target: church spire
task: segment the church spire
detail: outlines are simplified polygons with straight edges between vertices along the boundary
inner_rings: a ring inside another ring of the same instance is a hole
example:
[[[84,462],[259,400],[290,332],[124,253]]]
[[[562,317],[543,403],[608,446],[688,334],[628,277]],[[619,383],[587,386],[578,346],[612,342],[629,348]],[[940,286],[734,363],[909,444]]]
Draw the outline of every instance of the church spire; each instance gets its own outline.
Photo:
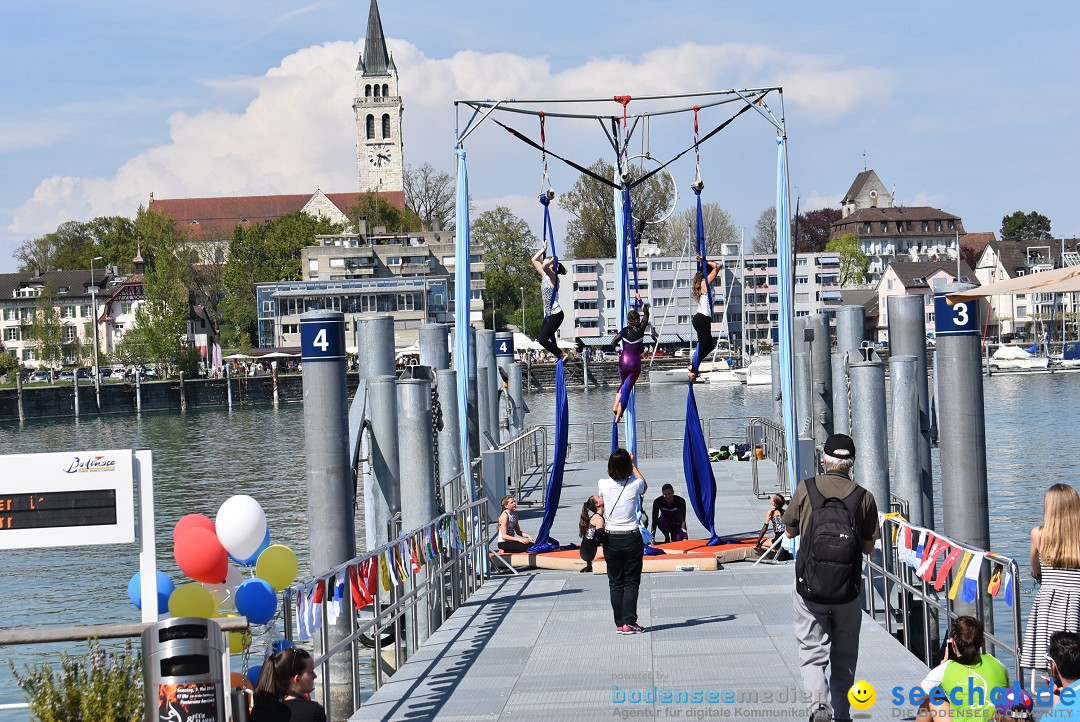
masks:
[[[356,69],[365,75],[386,75],[394,66],[387,49],[381,20],[376,0],[371,0],[364,50]]]

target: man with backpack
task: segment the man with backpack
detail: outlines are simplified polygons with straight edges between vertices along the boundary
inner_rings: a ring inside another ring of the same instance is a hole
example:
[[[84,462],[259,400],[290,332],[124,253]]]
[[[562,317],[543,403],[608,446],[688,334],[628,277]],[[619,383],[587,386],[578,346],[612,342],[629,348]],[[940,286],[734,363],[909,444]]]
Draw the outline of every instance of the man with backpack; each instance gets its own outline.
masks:
[[[795,631],[800,647],[800,664],[804,690],[811,702],[810,722],[845,722],[851,719],[847,694],[855,680],[862,615],[860,596],[862,555],[870,553],[879,534],[877,504],[872,494],[850,479],[855,457],[855,444],[849,436],[835,433],[826,440],[823,457],[825,472],[799,484],[783,517],[788,537],[802,536],[796,558],[796,586],[793,594]],[[831,664],[831,678],[825,673]]]

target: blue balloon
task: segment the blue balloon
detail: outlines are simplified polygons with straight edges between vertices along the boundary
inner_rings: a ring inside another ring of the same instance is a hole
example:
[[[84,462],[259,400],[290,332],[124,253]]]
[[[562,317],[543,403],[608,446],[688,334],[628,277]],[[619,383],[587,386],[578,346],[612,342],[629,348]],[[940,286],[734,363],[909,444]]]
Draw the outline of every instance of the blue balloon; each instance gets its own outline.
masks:
[[[250,556],[245,559],[238,559],[229,553],[228,557],[239,566],[250,567],[255,565],[259,556],[270,544],[270,532],[268,527],[263,540],[257,550]]]
[[[255,578],[246,580],[237,587],[235,598],[237,612],[245,616],[252,624],[265,624],[273,618],[277,609],[277,596],[271,585],[263,579]]]
[[[175,588],[173,581],[162,571],[156,571],[157,586],[158,606],[159,613],[167,611],[168,607],[168,600]],[[136,572],[130,579],[127,590],[130,599],[137,609],[142,610],[141,572]]]
[[[253,689],[257,686],[260,675],[261,675],[262,665],[258,665],[249,668],[247,672],[247,678]]]
[[[276,654],[286,649],[295,647],[295,644],[291,641],[285,638],[272,642],[272,651]]]

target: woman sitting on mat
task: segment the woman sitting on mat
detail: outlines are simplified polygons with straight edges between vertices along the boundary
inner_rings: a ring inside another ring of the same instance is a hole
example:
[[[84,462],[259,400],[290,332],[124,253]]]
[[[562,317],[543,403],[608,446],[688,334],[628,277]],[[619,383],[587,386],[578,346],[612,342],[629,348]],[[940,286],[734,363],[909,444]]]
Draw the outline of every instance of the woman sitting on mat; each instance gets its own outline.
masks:
[[[500,551],[511,553],[524,553],[535,541],[534,537],[522,532],[516,512],[516,501],[513,496],[507,495],[502,498],[501,505],[503,510],[498,519],[498,524],[500,540],[498,544]]]
[[[672,484],[664,484],[662,488],[662,495],[654,500],[651,521],[651,530],[654,534],[658,528],[664,535],[666,542],[687,540],[688,536],[686,528],[686,502],[684,498],[675,494]]]
[[[755,547],[755,551],[761,552],[766,550],[763,541],[767,532],[772,528],[772,541],[770,545],[783,536],[785,527],[781,520],[784,511],[785,501],[784,497],[780,494],[773,494],[770,498],[772,506],[766,514],[763,526],[759,534]]]
[[[690,381],[696,380],[698,373],[698,365],[715,348],[716,344],[712,334],[712,311],[709,300],[709,290],[721,267],[717,262],[707,261],[707,276],[700,271],[696,272],[691,285],[693,298],[696,304],[696,310],[692,320],[692,325],[697,335],[698,345],[693,357],[692,363],[688,368]],[[697,259],[699,266],[703,260],[699,254]]]
[[[558,346],[555,335],[564,320],[564,314],[559,301],[556,287],[557,275],[566,275],[566,269],[560,262],[556,267],[553,259],[547,259],[543,258],[546,249],[541,249],[532,258],[532,263],[541,277],[541,287],[545,316],[545,320],[539,333],[538,343],[554,356],[556,361],[564,359],[564,352]]]
[[[631,309],[627,316],[627,325],[616,334],[612,341],[612,346],[618,346],[621,340],[622,345],[619,360],[620,387],[617,393],[613,409],[616,424],[620,421],[628,398],[641,371],[641,356],[644,349],[644,338],[649,322],[649,303],[643,303],[643,310]],[[640,294],[635,292],[636,299],[642,303]]]
[[[604,502],[602,496],[592,495],[583,505],[581,516],[579,520],[579,534],[582,539],[579,552],[581,559],[587,563],[581,572],[591,572],[593,559],[599,546],[603,544],[606,538],[604,511]]]

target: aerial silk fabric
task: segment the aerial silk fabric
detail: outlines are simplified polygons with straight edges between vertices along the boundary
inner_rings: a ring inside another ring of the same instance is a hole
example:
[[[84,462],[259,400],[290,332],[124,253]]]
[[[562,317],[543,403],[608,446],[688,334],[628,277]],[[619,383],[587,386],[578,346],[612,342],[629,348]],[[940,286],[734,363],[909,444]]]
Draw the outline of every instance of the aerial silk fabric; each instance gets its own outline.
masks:
[[[470,265],[470,237],[468,180],[465,151],[460,145],[457,149],[456,237],[455,256],[455,332],[454,365],[457,370],[457,403],[462,465],[468,476],[471,472],[471,457],[469,447],[469,424],[468,411],[469,383],[468,370],[471,366],[469,336],[469,312],[471,292]],[[470,501],[476,501],[475,483],[468,483]]]
[[[799,482],[798,440],[795,415],[793,349],[792,243],[790,233],[787,177],[786,140],[783,135],[777,134],[777,161],[776,216],[777,230],[779,325],[779,347],[781,408],[783,419],[787,477],[790,489],[794,489]]]
[[[614,202],[616,237],[616,271],[617,311],[619,319],[624,322],[630,309],[628,257],[627,250],[629,244],[633,260],[636,287],[636,251],[633,247],[633,220],[628,186],[614,189]],[[635,390],[630,390],[629,399],[622,400],[626,439],[626,448],[636,456],[637,451]],[[612,451],[618,447],[618,427],[613,423],[612,436]],[[619,168],[616,163],[615,174],[618,181]]]
[[[560,501],[567,450],[568,432],[568,407],[565,378],[565,363],[561,358],[556,365],[555,402],[555,430],[554,457],[545,494],[544,515],[534,544],[528,548],[528,553],[544,553],[559,549],[559,542],[549,536]]]
[[[706,441],[703,434],[692,381],[688,380],[688,390],[684,433],[683,464],[691,505],[699,521],[710,534],[708,545],[716,545],[724,542],[715,532],[715,506],[716,486]],[[702,267],[707,280],[707,262],[700,192],[695,188],[697,200],[697,252],[702,258]],[[701,348],[699,343],[694,352],[694,367],[699,369]],[[711,309],[712,295],[711,284],[708,284],[708,296]]]

